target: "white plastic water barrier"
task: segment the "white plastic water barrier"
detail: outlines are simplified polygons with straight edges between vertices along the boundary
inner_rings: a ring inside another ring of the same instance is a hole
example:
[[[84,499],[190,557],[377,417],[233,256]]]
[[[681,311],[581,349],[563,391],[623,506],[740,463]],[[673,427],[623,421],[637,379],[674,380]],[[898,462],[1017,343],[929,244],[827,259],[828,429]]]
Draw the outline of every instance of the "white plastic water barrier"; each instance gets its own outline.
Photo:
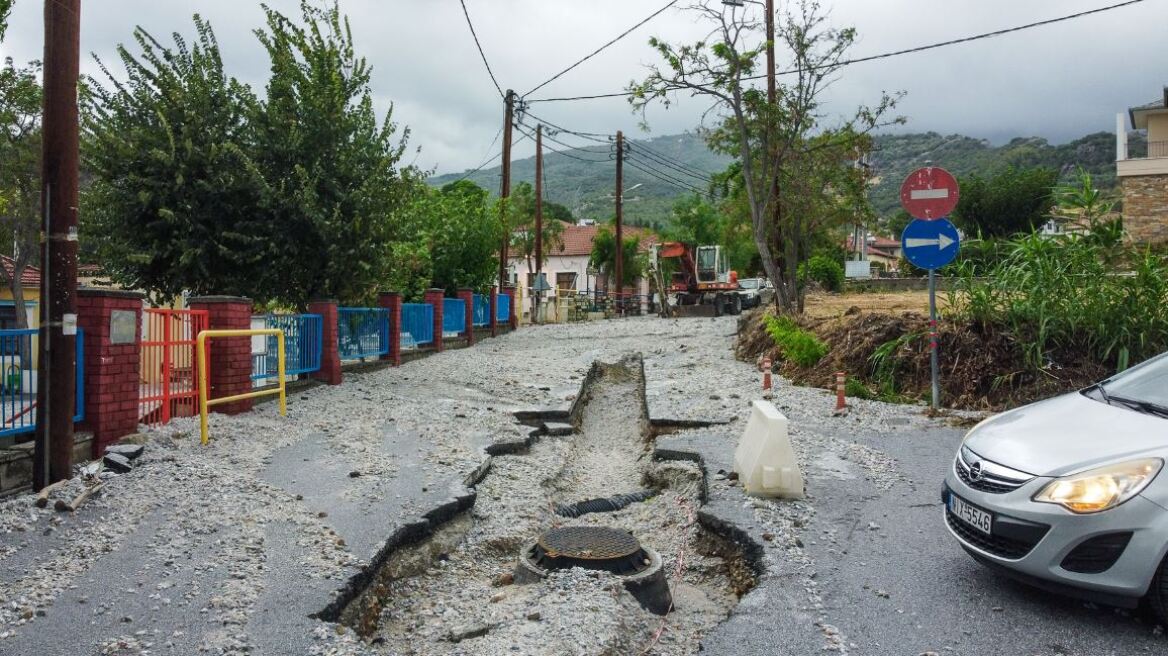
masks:
[[[788,429],[788,419],[772,403],[755,400],[750,418],[736,450],[734,458],[734,469],[748,494],[753,496],[798,499],[804,497],[804,480],[789,438]]]

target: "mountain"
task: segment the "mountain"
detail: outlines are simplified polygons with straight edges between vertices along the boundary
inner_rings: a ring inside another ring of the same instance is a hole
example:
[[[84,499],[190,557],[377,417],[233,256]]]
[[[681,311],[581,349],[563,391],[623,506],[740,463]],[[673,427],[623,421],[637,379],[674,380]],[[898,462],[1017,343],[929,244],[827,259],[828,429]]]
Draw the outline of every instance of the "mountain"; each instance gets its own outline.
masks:
[[[899,209],[899,186],[910,171],[929,162],[946,168],[959,177],[975,173],[986,175],[1011,165],[1022,167],[1047,166],[1070,177],[1080,165],[1094,176],[1101,189],[1115,186],[1115,135],[1106,132],[1094,133],[1064,144],[1052,144],[1041,138],[1017,138],[997,147],[984,139],[931,132],[877,136],[871,160],[874,182],[870,199],[880,215],[890,215]],[[732,160],[709,151],[699,135],[687,133],[644,140],[631,140],[631,151],[625,169],[625,188],[642,185],[626,195],[625,216],[629,224],[661,228],[670,221],[670,211],[677,198],[688,193],[686,186],[705,190],[706,184],[686,170],[694,168],[707,174],[724,170]],[[612,145],[601,145],[545,155],[545,192],[548,200],[567,206],[577,218],[608,220],[613,214],[611,198],[615,182],[615,164],[611,158]],[[470,174],[469,179],[496,193],[499,188],[500,166]],[[513,184],[534,181],[534,157],[513,162]],[[461,178],[464,174],[447,174],[429,179],[437,187]],[[1139,155],[1139,139],[1133,139],[1133,155]],[[657,175],[645,174],[644,168],[652,169]]]
[[[674,203],[679,196],[691,193],[683,187],[690,187],[706,191],[708,184],[699,178],[700,174],[686,171],[693,169],[709,174],[722,171],[730,164],[730,158],[710,152],[701,137],[690,133],[639,140],[629,140],[630,149],[624,172],[625,202],[624,214],[627,224],[660,228],[667,223]],[[576,217],[601,221],[610,219],[614,214],[612,196],[615,190],[615,163],[612,159],[613,146],[602,144],[586,148],[569,150],[545,139],[544,177],[545,195],[548,200],[568,207]],[[501,166],[471,174],[468,179],[497,194],[500,187]],[[534,158],[513,161],[512,185],[525,181],[534,184]],[[456,173],[433,177],[429,182],[438,187],[461,178],[463,174]],[[551,152],[549,148],[566,151],[563,155]],[[656,175],[647,174],[642,169],[651,169]]]

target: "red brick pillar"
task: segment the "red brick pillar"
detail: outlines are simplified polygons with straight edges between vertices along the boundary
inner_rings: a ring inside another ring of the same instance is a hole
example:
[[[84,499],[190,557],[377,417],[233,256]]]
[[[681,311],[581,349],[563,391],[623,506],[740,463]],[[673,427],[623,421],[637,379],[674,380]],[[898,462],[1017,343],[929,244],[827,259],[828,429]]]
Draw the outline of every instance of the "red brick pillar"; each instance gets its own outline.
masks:
[[[458,292],[458,298],[464,302],[465,306],[465,334],[468,346],[473,346],[475,342],[474,325],[474,292],[470,289],[460,289]]]
[[[401,293],[395,292],[384,292],[379,294],[379,306],[388,310],[389,316],[389,355],[383,356],[383,360],[392,360],[394,366],[400,366],[402,361],[401,352],[401,326],[403,297]]]
[[[134,292],[82,288],[77,291],[78,327],[84,331],[83,355],[84,393],[84,420],[78,425],[79,429],[93,432],[93,458],[101,457],[108,446],[137,431],[139,420],[139,385],[140,349],[143,302],[144,295]]]
[[[251,371],[251,338],[247,337],[232,338],[214,338],[207,341],[210,364],[210,380],[209,399],[222,398],[252,392]],[[206,310],[208,314],[208,330],[247,330],[251,328],[252,301],[248,298],[220,296],[191,298],[187,303],[191,310]],[[243,413],[252,409],[252,399],[212,407],[214,411],[231,415]]]
[[[322,319],[322,330],[321,335],[322,343],[320,369],[312,374],[312,378],[322,381],[329,385],[340,385],[342,381],[341,361],[339,356],[338,333],[338,319],[337,302],[333,300],[317,300],[309,302],[308,313],[320,315]]]
[[[509,329],[514,330],[518,329],[519,318],[516,312],[517,308],[517,304],[516,300],[517,294],[517,289],[515,285],[505,285],[504,292],[508,298],[507,302],[510,308],[509,317]]]
[[[492,287],[489,294],[489,324],[492,337],[497,337],[498,333],[497,312],[499,301],[499,292],[497,288]]]
[[[434,349],[438,352],[444,351],[443,338],[443,310],[444,290],[440,289],[431,289],[425,292],[424,302],[433,306],[434,331]]]

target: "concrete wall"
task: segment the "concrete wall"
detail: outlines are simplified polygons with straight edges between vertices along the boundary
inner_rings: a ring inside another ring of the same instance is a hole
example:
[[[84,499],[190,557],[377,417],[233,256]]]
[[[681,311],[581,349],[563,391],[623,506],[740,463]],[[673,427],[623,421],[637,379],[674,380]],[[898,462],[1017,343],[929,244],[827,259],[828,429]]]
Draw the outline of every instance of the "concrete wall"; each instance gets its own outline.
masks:
[[[1168,243],[1168,174],[1125,177],[1122,180],[1124,203],[1124,227],[1132,238],[1139,243],[1156,244]]]

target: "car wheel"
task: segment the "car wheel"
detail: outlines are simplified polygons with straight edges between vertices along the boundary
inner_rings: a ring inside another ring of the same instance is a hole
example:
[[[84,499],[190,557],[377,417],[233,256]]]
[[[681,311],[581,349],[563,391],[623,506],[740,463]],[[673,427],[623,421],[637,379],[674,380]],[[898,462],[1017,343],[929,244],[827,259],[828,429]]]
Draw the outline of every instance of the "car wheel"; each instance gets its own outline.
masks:
[[[1158,621],[1164,624],[1168,624],[1168,557],[1167,555],[1160,565],[1150,587],[1146,598],[1149,606]]]
[[[740,315],[743,308],[743,304],[741,295],[734,294],[733,299],[733,309],[732,314],[736,315]]]

